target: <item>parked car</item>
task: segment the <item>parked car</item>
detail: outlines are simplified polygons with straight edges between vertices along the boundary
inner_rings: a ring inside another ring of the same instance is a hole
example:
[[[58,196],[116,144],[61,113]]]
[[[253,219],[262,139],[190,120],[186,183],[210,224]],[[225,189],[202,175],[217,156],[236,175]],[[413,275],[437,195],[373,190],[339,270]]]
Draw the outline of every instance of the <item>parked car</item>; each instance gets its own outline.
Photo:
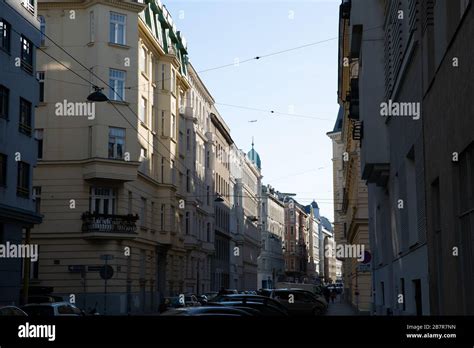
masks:
[[[272,291],[271,297],[287,308],[290,314],[295,316],[308,315],[321,315],[325,313],[327,309],[327,302],[320,296],[306,290],[298,289],[276,289]]]
[[[198,307],[186,307],[171,309],[161,314],[161,316],[200,316],[223,317],[248,317],[252,315],[248,312],[240,309],[224,306],[202,306]]]
[[[248,312],[254,316],[288,316],[288,312],[285,310],[273,305],[259,302],[255,302],[250,299],[249,300],[235,301],[218,303],[224,305],[240,309]],[[216,303],[209,303],[209,305],[218,304]]]
[[[28,303],[47,303],[64,302],[64,300],[61,296],[51,295],[33,295],[28,297]]]
[[[193,307],[200,306],[201,306],[201,301],[200,303],[196,295],[192,294],[185,295],[185,299],[184,297],[185,302],[185,306]]]
[[[207,300],[208,301],[212,301],[213,298],[218,295],[218,292],[205,292],[207,293],[202,294],[206,296]]]
[[[0,307],[0,316],[27,316],[29,315],[19,308],[15,306],[2,306],[4,307]]]
[[[217,303],[221,303],[227,305],[227,303],[233,303],[231,304],[239,303],[243,306],[246,307],[248,303],[252,305],[255,303],[258,304],[262,304],[276,309],[279,313],[282,312],[286,315],[288,312],[285,306],[284,306],[277,301],[271,298],[265,296],[246,294],[229,294],[227,295],[219,295],[214,298],[213,302]]]
[[[57,302],[53,303],[28,304],[20,308],[29,315],[27,316],[82,316],[86,314],[83,311],[75,306],[67,302]]]

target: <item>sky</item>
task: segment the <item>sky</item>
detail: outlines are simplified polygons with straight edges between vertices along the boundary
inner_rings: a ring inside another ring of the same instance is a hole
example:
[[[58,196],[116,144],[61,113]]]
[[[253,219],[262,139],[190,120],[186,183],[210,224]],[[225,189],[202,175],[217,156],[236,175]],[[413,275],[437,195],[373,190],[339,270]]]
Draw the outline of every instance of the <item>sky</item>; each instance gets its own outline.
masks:
[[[170,12],[176,25],[188,42],[189,59],[215,100],[217,109],[231,130],[231,135],[237,146],[247,152],[251,149],[252,136],[262,161],[263,184],[269,184],[281,192],[295,193],[297,202],[308,205],[313,199],[318,202],[321,215],[333,220],[332,144],[326,133],[333,129],[339,107],[337,103],[337,73],[339,0],[176,0],[162,0]],[[266,57],[265,55],[313,43],[309,46]],[[259,60],[242,61],[258,56],[262,56]],[[231,65],[223,68],[205,71],[222,65]]]

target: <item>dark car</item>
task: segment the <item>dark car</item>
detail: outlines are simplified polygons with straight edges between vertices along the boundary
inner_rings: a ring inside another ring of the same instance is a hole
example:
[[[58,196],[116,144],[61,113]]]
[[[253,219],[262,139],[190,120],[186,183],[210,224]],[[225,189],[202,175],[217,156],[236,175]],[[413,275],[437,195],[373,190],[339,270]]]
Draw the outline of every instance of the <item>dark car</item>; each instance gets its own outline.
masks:
[[[83,311],[71,304],[67,302],[57,302],[53,303],[28,304],[20,308],[29,315],[27,316],[82,316],[86,314]]]
[[[0,316],[26,316],[29,315],[19,308],[14,306],[3,306],[5,307],[0,307]]]
[[[256,302],[249,300],[243,301],[223,302],[224,305],[240,309],[248,312],[254,316],[288,316],[288,312],[275,306],[271,304],[267,304]],[[213,303],[208,304],[212,305]]]
[[[277,289],[272,291],[271,297],[287,308],[290,314],[295,316],[308,315],[321,315],[325,313],[327,309],[327,302],[319,296],[303,289]]]
[[[203,306],[199,307],[187,307],[171,309],[160,315],[163,316],[199,316],[222,317],[247,317],[252,315],[249,312],[239,309],[226,306]]]
[[[236,302],[240,303],[245,307],[247,303],[252,303],[263,304],[275,308],[279,311],[284,313],[288,313],[287,309],[281,304],[277,301],[271,298],[265,296],[246,294],[230,294],[228,295],[219,295],[214,298],[212,302],[227,304],[227,302],[232,303]]]

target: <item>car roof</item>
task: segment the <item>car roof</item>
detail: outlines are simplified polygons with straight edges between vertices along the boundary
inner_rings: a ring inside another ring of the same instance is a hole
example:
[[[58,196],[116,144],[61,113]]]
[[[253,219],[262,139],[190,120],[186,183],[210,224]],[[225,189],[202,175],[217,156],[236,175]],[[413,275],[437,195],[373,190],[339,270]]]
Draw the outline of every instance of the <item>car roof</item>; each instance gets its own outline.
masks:
[[[60,302],[48,303],[50,302],[44,303],[31,303],[27,304],[24,306],[22,307],[42,306],[58,306],[67,305],[75,307],[74,305],[68,302],[62,301],[64,302]]]

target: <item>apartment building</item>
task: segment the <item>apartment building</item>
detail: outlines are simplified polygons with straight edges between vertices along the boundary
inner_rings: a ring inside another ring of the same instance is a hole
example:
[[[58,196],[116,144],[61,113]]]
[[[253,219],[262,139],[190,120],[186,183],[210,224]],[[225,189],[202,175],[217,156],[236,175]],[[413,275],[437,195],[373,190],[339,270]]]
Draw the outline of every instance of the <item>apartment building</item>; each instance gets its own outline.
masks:
[[[229,154],[233,141],[230,135],[230,130],[217,110],[213,105],[211,111],[210,133],[208,138],[212,145],[212,153],[214,164],[213,170],[214,182],[213,188],[214,200],[214,217],[215,221],[214,228],[215,232],[214,247],[214,254],[211,259],[211,291],[218,291],[222,288],[229,288],[230,284],[230,272],[231,268],[230,257],[234,250],[231,250],[230,217],[233,195],[231,190]]]
[[[211,290],[211,259],[214,252],[214,203],[213,183],[214,179],[213,172],[215,158],[212,154],[211,118],[210,113],[214,100],[191,64],[188,63],[188,78],[191,88],[186,94],[186,98],[182,97],[183,102],[180,107],[179,147],[183,151],[179,154],[186,161],[186,172],[180,174],[185,182],[185,193],[186,201],[184,222],[186,259],[186,284],[185,289],[187,293],[204,293]]]
[[[108,314],[155,311],[162,297],[183,292],[185,287],[184,211],[179,209],[184,183],[178,180],[186,165],[179,152],[179,106],[190,87],[187,77],[186,44],[165,8],[157,2],[140,3],[133,1],[106,3],[99,1],[61,2],[41,1],[39,5],[43,31],[55,41],[45,39],[42,46],[48,54],[38,55],[38,68],[44,75],[44,98],[37,111],[41,120],[36,127],[44,136],[43,150],[34,182],[37,192],[41,191],[41,207],[46,223],[33,231],[32,239],[40,244],[42,258],[35,283],[38,289],[66,296],[74,294],[78,305],[85,309],[96,306],[100,312]],[[102,88],[107,101],[90,103],[86,105],[94,113],[86,115],[61,113],[58,104],[76,105],[83,103],[95,87]],[[79,73],[89,84],[79,78],[69,70]],[[68,55],[57,46],[64,47]]]
[[[417,73],[422,81],[422,111],[424,142],[424,189],[426,193],[426,226],[428,254],[430,313],[436,315],[474,315],[474,299],[472,295],[474,291],[474,241],[472,237],[474,232],[473,214],[474,166],[473,105],[471,101],[474,78],[474,71],[470,59],[474,53],[474,48],[470,39],[474,34],[474,9],[472,0],[456,0],[452,1],[421,1],[419,17],[419,44],[424,68]]]
[[[40,45],[41,37],[39,30],[41,24],[37,18],[37,7],[35,1],[20,2],[8,0],[0,2],[0,63],[2,70],[0,78],[0,244],[4,246],[8,243],[13,245],[30,244],[30,229],[42,221],[38,206],[39,200],[34,197],[39,194],[37,189],[32,187],[33,170],[36,164],[38,152],[41,150],[42,134],[35,131],[36,121],[35,107],[39,104],[39,84],[37,77],[41,79],[40,73],[36,72],[36,47]],[[26,258],[2,258],[0,260],[0,305],[19,305],[28,295],[28,284],[30,277],[36,276],[38,263]],[[20,58],[18,66],[16,57]],[[24,282],[22,292],[22,278]]]
[[[262,185],[261,194],[261,251],[258,257],[258,288],[273,288],[278,281],[284,276],[285,265],[282,246],[283,247],[285,228],[285,207],[283,203],[279,198],[279,192],[269,185]]]
[[[305,206],[305,211],[308,216],[308,261],[307,259],[308,267],[308,271],[307,269],[308,277],[313,281],[317,281],[321,272],[320,268],[324,263],[320,263],[320,236],[319,236],[321,228],[321,217],[319,211],[319,206],[314,200],[310,205]]]
[[[309,241],[308,243],[308,229],[309,225],[308,221],[308,217],[304,210],[304,207],[289,196],[284,198],[285,210],[285,238],[284,242],[285,274],[289,281],[301,282],[306,278],[308,262],[307,262]]]
[[[368,190],[361,176],[361,147],[360,142],[362,138],[361,127],[359,120],[359,88],[358,79],[359,67],[356,63],[358,51],[353,50],[354,45],[351,40],[359,38],[360,27],[353,31],[355,19],[351,18],[351,6],[353,2],[345,0],[340,4],[339,39],[338,101],[342,109],[338,116],[334,130],[328,136],[333,138],[333,148],[338,151],[342,150],[342,185],[337,185],[342,191],[342,204],[335,213],[338,218],[338,228],[344,227],[342,235],[346,236],[347,244],[363,248],[370,254],[369,239]],[[369,261],[364,259],[363,263],[358,261],[356,255],[345,255],[344,261],[345,263],[344,282],[347,289],[346,294],[349,301],[356,310],[363,313],[369,313],[372,309],[372,281]],[[340,173],[334,172],[335,177]],[[372,150],[377,151],[377,147]]]

